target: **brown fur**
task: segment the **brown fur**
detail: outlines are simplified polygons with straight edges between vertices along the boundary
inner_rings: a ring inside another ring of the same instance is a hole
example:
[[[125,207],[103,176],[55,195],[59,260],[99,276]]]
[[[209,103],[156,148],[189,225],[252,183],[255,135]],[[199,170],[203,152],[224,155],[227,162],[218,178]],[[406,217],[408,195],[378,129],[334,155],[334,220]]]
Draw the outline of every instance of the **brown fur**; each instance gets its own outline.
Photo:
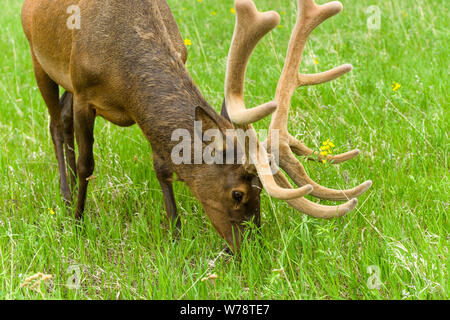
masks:
[[[76,217],[80,218],[83,214],[88,183],[94,169],[93,146],[94,139],[93,134],[95,119],[98,115],[120,126],[139,125],[152,146],[155,170],[163,192],[167,212],[172,222],[179,224],[172,184],[172,177],[174,173],[187,184],[201,203],[216,230],[235,251],[239,249],[243,228],[241,223],[253,219],[259,224],[259,206],[260,188],[258,179],[246,171],[242,165],[174,165],[170,159],[171,150],[178,143],[171,141],[171,134],[176,129],[187,129],[193,135],[194,120],[202,121],[204,130],[212,128],[229,129],[233,127],[227,119],[219,115],[209,106],[192,80],[184,65],[187,56],[187,52],[173,17],[165,0],[152,1],[148,0],[25,0],[22,11],[22,24],[30,46],[37,83],[50,113],[51,120],[50,127],[59,167],[61,191],[66,201],[71,202],[72,193],[66,175],[66,160],[72,188],[77,175],[79,180]],[[81,29],[70,30],[66,27],[67,7],[75,4],[81,8]],[[62,86],[68,93],[59,101],[58,86]],[[75,166],[74,133],[78,146],[78,160]],[[243,196],[238,203],[233,196],[235,190]]]

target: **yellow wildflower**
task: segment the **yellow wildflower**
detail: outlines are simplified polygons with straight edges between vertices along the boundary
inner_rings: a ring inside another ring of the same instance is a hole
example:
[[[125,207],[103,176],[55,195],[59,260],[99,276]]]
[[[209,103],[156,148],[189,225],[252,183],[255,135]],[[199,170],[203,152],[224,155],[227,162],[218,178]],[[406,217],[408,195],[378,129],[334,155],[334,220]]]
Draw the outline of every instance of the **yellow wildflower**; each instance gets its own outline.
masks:
[[[48,208],[50,214],[53,215],[55,214],[54,210],[52,208]]]
[[[395,82],[392,84],[392,91],[394,92],[398,90],[401,86],[399,83]]]
[[[320,160],[325,164],[327,161],[326,159],[329,154],[331,156],[333,152],[332,149],[333,148],[335,147],[334,143],[329,139],[327,140],[322,142],[322,147],[321,145],[320,150],[323,150],[320,152],[320,156],[324,159]]]
[[[232,14],[235,14],[235,9],[233,8],[231,8],[230,11]]]
[[[184,43],[186,46],[191,46],[192,45],[192,41],[190,39],[186,39],[185,38]]]
[[[216,16],[217,12],[216,14],[216,11],[214,11],[210,13],[214,16]]]
[[[316,58],[315,57],[313,61],[314,63],[314,64],[318,65],[319,63],[319,61],[317,57]]]

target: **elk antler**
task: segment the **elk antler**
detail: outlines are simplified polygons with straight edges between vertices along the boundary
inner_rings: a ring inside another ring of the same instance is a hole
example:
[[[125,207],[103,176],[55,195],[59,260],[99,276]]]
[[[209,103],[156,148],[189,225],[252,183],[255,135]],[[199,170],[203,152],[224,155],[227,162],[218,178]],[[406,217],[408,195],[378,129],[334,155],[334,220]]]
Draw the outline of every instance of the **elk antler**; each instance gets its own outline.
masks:
[[[273,11],[264,13],[258,12],[252,0],[235,0],[237,19],[236,25],[228,60],[225,88],[225,101],[228,114],[235,127],[250,130],[256,140],[256,134],[251,123],[261,119],[275,111],[270,127],[268,138],[263,145],[258,143],[257,150],[252,152],[245,145],[247,158],[253,159],[256,168],[263,185],[271,196],[285,200],[296,209],[312,216],[322,218],[329,218],[344,215],[356,207],[358,201],[354,198],[368,190],[373,182],[367,181],[354,189],[346,190],[335,190],[324,187],[311,180],[302,165],[293,154],[311,156],[315,154],[322,160],[321,155],[316,153],[291,136],[287,130],[287,124],[290,102],[295,91],[298,87],[323,83],[334,79],[350,71],[353,67],[347,64],[318,74],[308,75],[298,73],[306,41],[311,32],[321,23],[342,10],[342,4],[336,1],[323,5],[318,5],[312,0],[297,0],[299,8],[298,19],[290,39],[285,65],[277,89],[275,102],[270,102],[259,107],[246,110],[243,98],[245,74],[248,61],[256,45],[262,38],[279,23],[279,15]],[[319,198],[333,200],[350,200],[339,206],[327,206],[319,205],[299,196],[302,189],[293,189],[286,177],[278,170],[274,177],[268,170],[269,166],[268,155],[264,146],[273,154],[277,151],[280,156],[280,166],[292,179],[298,185],[309,188],[303,191]],[[326,158],[334,163],[342,162],[352,158],[359,154],[359,150],[354,150],[346,153]],[[275,130],[279,133],[279,149],[275,151],[276,145],[272,140]]]
[[[280,165],[297,185],[311,184],[314,188],[312,195],[321,199],[334,200],[346,200],[357,197],[369,189],[372,183],[368,181],[350,190],[336,190],[323,187],[312,180],[307,174],[303,166],[293,154],[310,156],[316,154],[321,161],[323,156],[314,152],[290,135],[287,130],[288,113],[293,94],[298,87],[318,84],[330,81],[352,70],[351,64],[346,64],[321,73],[307,75],[298,73],[306,41],[311,32],[321,23],[342,10],[342,3],[335,1],[322,5],[318,5],[312,0],[297,0],[299,9],[298,18],[289,43],[287,55],[282,75],[279,81],[276,93],[276,100],[279,104],[270,126],[268,139],[266,145],[269,151],[273,153],[270,132],[274,130],[279,130],[279,145]],[[328,155],[327,159],[334,163],[339,163],[350,159],[360,154],[358,149],[332,157]]]
[[[246,162],[251,161],[255,166],[259,177],[266,191],[272,196],[279,199],[286,200],[298,198],[304,196],[312,191],[312,187],[307,184],[303,187],[298,189],[293,189],[289,188],[285,189],[279,187],[275,181],[270,165],[268,155],[265,149],[258,141],[257,135],[251,124],[267,116],[276,110],[276,103],[272,102],[267,103],[252,109],[246,109],[243,97],[245,78],[245,74],[249,59],[258,42],[270,31],[279,24],[280,18],[278,14],[274,11],[262,13],[258,12],[254,4],[251,0],[236,0],[235,4],[237,17],[235,29],[228,57],[225,87],[225,100],[228,114],[230,119],[236,128],[241,129],[250,134],[250,140],[256,142],[256,149],[251,151],[245,141],[240,141],[240,145],[245,145],[246,155]]]

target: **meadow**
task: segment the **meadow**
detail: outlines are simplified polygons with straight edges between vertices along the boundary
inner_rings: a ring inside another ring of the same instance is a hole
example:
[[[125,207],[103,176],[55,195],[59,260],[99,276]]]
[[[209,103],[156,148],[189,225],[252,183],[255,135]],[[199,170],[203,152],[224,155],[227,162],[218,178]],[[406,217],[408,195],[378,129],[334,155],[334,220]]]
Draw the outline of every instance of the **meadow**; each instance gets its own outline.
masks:
[[[182,231],[178,238],[172,236],[163,209],[163,198],[153,170],[151,148],[138,127],[120,128],[100,118],[96,120],[94,153],[96,161],[95,176],[89,187],[85,217],[79,229],[59,193],[58,172],[49,129],[49,116],[34,79],[28,45],[20,23],[21,0],[1,0],[0,23],[0,256],[0,299],[449,299],[449,293],[449,178],[448,174],[449,120],[448,90],[449,58],[449,2],[442,0],[355,1],[343,0],[344,11],[320,26],[309,39],[302,64],[302,72],[319,72],[344,63],[353,63],[353,72],[330,83],[298,89],[293,99],[289,128],[291,133],[317,151],[324,140],[332,139],[337,154],[358,147],[362,152],[359,157],[340,165],[324,164],[302,160],[310,176],[320,184],[339,189],[354,186],[368,179],[373,181],[373,187],[361,197],[357,209],[340,219],[318,220],[296,211],[285,203],[262,194],[262,231],[244,243],[240,257],[222,254],[225,243],[214,230],[199,203],[182,183],[175,183],[177,203],[182,220]],[[189,50],[187,68],[209,103],[219,112],[223,96],[226,58],[234,27],[233,1],[193,0],[168,0]],[[249,106],[271,101],[281,72],[291,30],[296,19],[296,2],[292,0],[256,0],[260,10],[276,10],[282,17],[281,25],[262,41],[252,56],[247,74],[246,99]],[[270,118],[256,124],[257,129],[268,128]],[[378,11],[381,24],[376,26]]]

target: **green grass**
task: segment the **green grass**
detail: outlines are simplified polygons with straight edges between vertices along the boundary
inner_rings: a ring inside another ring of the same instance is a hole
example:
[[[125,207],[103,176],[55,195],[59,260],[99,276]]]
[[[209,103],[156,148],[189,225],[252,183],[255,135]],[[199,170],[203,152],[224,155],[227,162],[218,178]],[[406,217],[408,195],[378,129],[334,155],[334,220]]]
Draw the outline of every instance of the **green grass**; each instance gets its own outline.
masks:
[[[289,131],[317,150],[322,141],[332,138],[339,153],[356,147],[363,151],[359,158],[338,166],[304,163],[310,175],[323,185],[338,188],[350,187],[371,178],[375,185],[361,198],[359,208],[342,219],[317,220],[297,212],[281,201],[262,196],[263,224],[261,234],[245,243],[241,258],[219,255],[224,245],[188,188],[179,182],[175,185],[178,206],[183,222],[183,230],[178,241],[171,236],[162,209],[163,200],[151,163],[151,148],[137,127],[122,129],[99,118],[96,123],[95,136],[96,179],[89,188],[85,219],[79,230],[59,195],[57,165],[48,128],[49,118],[33,76],[29,51],[20,23],[21,0],[2,0],[0,46],[0,271],[0,299],[339,299],[448,299],[449,222],[448,135],[449,129],[448,96],[449,50],[448,0],[344,1],[344,12],[317,28],[308,42],[303,69],[322,71],[342,63],[352,63],[355,71],[331,83],[299,89],[294,97]],[[234,25],[231,0],[221,1],[169,0],[184,38],[190,38],[188,69],[210,103],[218,110],[222,101],[226,57]],[[295,17],[295,1],[257,0],[261,10],[275,9],[282,14],[282,26],[262,41],[252,57],[248,71],[246,97],[249,106],[272,100]],[[367,30],[365,8],[377,4],[381,11],[381,30]],[[21,285],[26,278],[39,272],[52,275],[50,282],[41,285],[41,293]],[[80,267],[81,282],[79,290],[67,286],[74,264]],[[376,265],[380,271],[381,289],[370,289],[371,274],[366,269]],[[200,281],[209,273],[217,274],[215,285],[209,281]],[[392,82],[401,83],[401,88],[393,93]],[[267,119],[257,124],[257,128],[268,127]]]

